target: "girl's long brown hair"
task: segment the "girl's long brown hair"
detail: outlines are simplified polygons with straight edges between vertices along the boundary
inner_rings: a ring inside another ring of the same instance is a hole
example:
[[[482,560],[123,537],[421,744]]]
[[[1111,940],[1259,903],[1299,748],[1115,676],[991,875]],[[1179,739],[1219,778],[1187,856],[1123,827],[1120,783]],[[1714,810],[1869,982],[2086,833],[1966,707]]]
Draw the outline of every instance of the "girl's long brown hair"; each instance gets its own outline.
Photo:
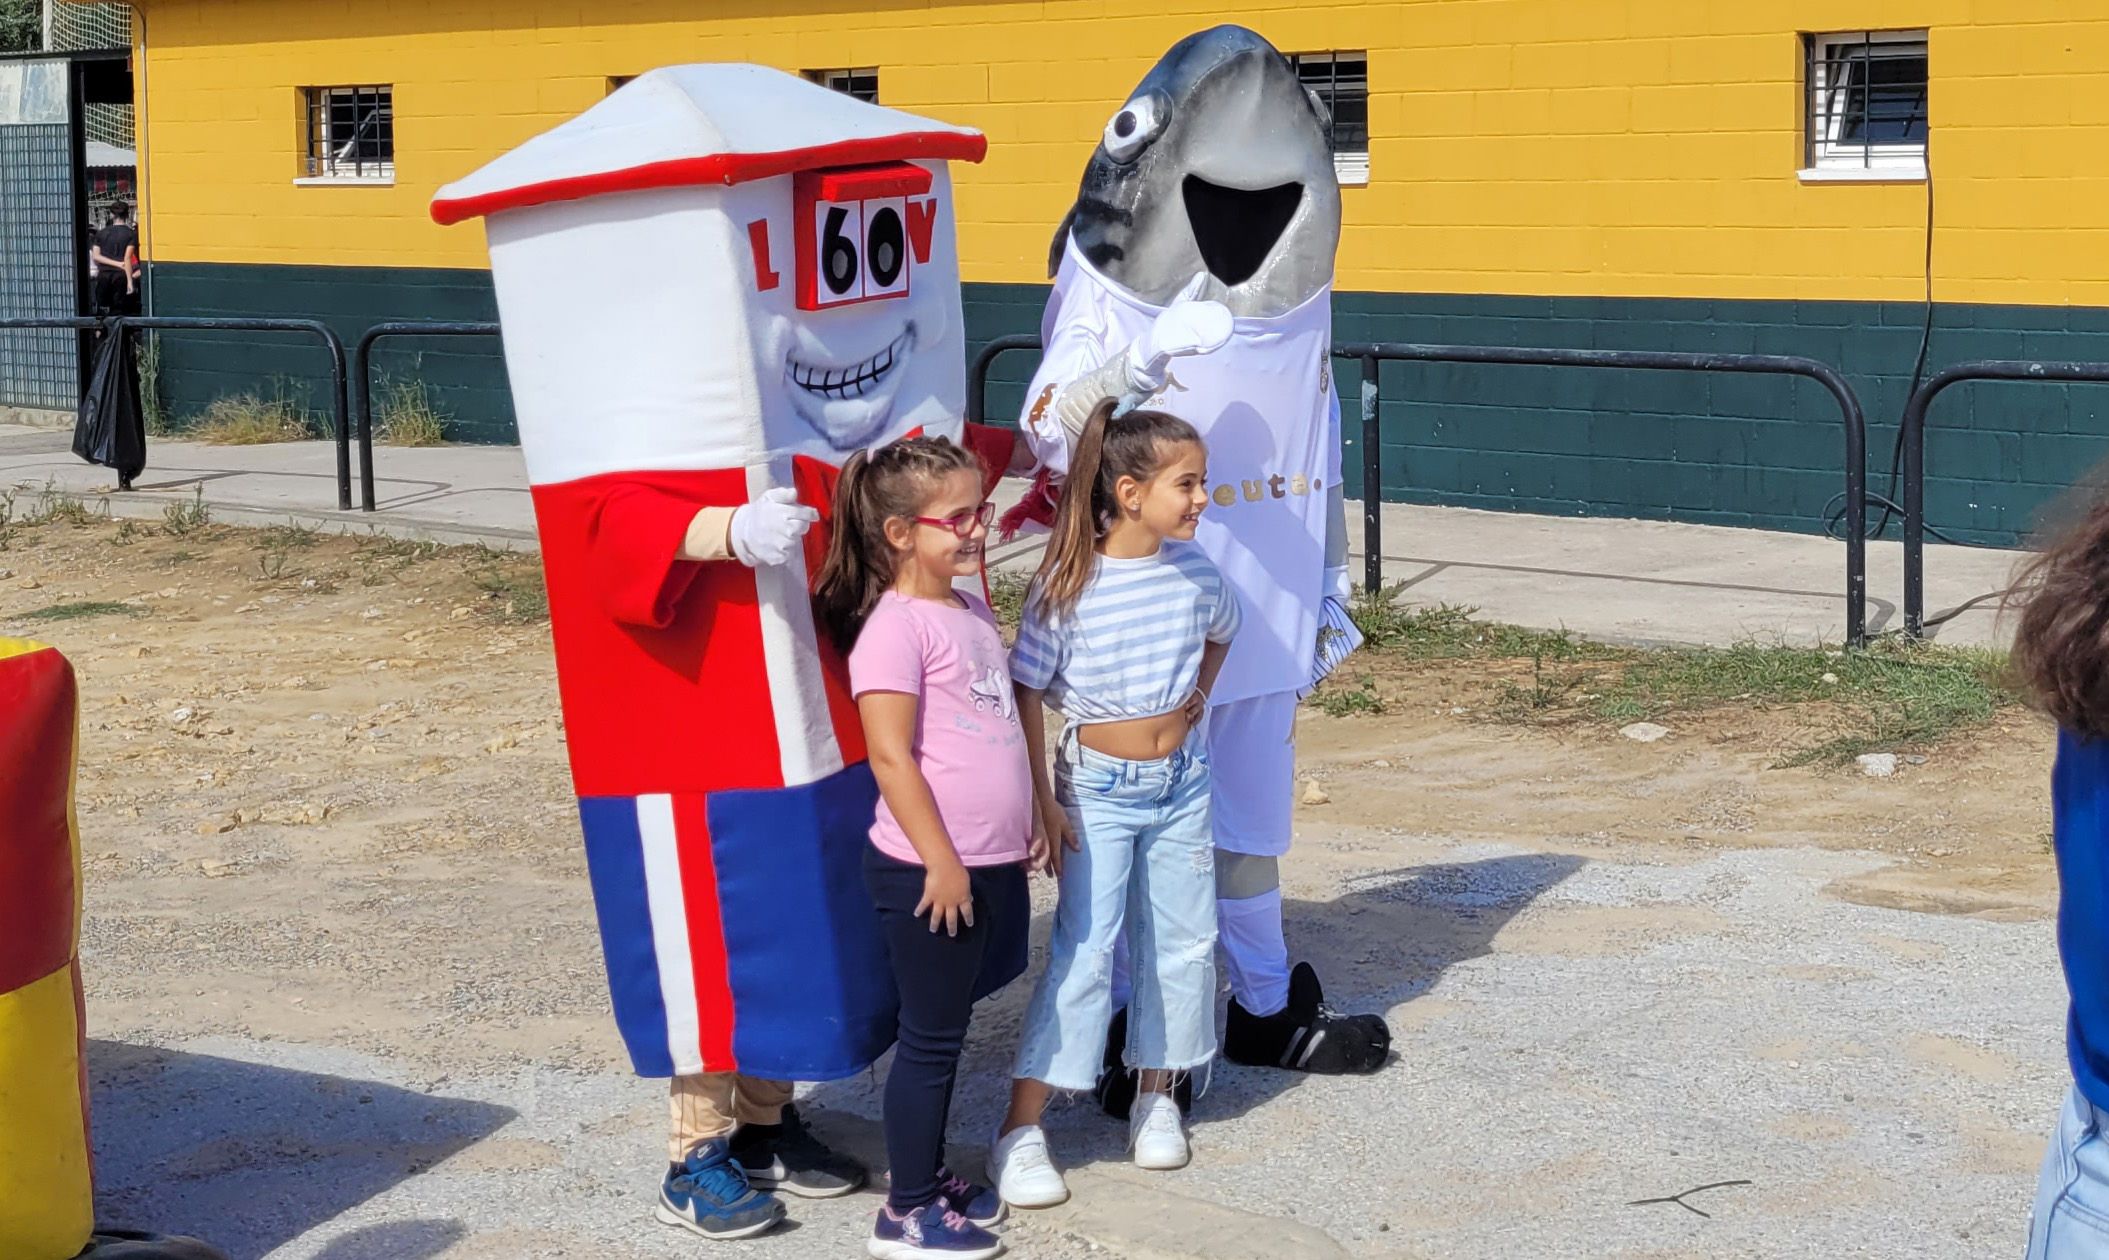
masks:
[[[1096,546],[1115,516],[1114,488],[1123,476],[1146,482],[1170,460],[1172,448],[1185,443],[1200,444],[1198,432],[1187,422],[1164,412],[1136,410],[1114,419],[1115,400],[1104,400],[1090,415],[1073,454],[1048,545],[1030,591],[1029,604],[1055,616],[1072,611],[1096,568]]]
[[[856,451],[843,466],[834,496],[832,528],[826,554],[815,585],[815,604],[819,619],[841,651],[848,652],[877,601],[893,585],[897,557],[884,532],[890,518],[915,516],[944,476],[961,470],[982,473],[977,456],[944,438],[918,437],[901,440],[873,451]]]
[[[2011,657],[2015,671],[2030,690],[2036,703],[2065,729],[2094,738],[2109,737],[2109,494],[2098,490],[2078,516],[2023,567],[2005,603],[2021,610]]]

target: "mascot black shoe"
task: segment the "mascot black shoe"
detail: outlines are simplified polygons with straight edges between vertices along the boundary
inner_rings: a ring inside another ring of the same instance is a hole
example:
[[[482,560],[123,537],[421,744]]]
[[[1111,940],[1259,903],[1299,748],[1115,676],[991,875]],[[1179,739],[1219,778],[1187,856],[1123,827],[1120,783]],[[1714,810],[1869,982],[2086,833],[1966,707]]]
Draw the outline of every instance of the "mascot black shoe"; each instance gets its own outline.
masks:
[[[1341,1015],[1326,1007],[1320,982],[1310,963],[1298,963],[1291,976],[1289,1003],[1280,1013],[1264,1017],[1252,1015],[1233,998],[1229,1005],[1223,1048],[1225,1058],[1240,1065],[1283,1068],[1322,1074],[1367,1074],[1381,1067],[1390,1053],[1390,1031],[1380,1015]]]
[[[1115,1012],[1108,1031],[1102,1069],[1092,1092],[1103,1111],[1112,1118],[1125,1120],[1129,1118],[1137,1092],[1138,1073],[1123,1064],[1123,1051],[1126,1038],[1128,1012],[1125,1006]],[[1192,1115],[1193,1089],[1191,1075],[1181,1075],[1174,1085],[1173,1098],[1182,1115]]]

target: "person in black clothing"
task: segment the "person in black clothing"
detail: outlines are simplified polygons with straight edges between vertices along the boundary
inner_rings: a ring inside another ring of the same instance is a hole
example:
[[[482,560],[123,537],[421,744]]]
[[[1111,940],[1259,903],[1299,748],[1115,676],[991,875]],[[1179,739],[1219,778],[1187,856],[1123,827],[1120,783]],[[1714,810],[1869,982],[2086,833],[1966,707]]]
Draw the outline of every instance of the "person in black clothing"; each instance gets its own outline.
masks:
[[[94,311],[99,316],[135,314],[138,309],[138,280],[139,262],[137,229],[129,222],[131,208],[123,202],[115,202],[108,210],[108,224],[94,236],[92,259],[96,271],[93,292]]]

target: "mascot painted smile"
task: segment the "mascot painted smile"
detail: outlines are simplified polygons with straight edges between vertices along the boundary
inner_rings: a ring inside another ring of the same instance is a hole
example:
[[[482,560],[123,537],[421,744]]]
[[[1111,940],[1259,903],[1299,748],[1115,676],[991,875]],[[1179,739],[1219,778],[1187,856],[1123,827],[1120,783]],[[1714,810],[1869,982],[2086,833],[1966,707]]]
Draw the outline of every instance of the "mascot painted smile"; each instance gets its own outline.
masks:
[[[812,1197],[851,1193],[865,1172],[819,1145],[788,1106],[794,1080],[832,1080],[865,1070],[893,1041],[897,1001],[860,867],[877,795],[841,659],[815,627],[809,595],[840,463],[852,452],[919,432],[975,444],[998,476],[1011,457],[1009,435],[961,432],[965,364],[948,160],[980,161],[987,144],[979,133],[868,104],[764,66],[699,64],[646,73],[588,111],[439,192],[431,211],[442,224],[485,217],[511,387],[542,543],[563,712],[616,1020],[638,1073],[672,1079],[669,1167],[657,1217],[714,1238],[761,1233],[784,1216],[773,1190]]]
[[[1028,393],[1022,425],[1046,469],[1058,476],[1090,410],[1107,397],[1171,412],[1195,425],[1208,444],[1213,497],[1197,537],[1243,603],[1244,623],[1213,693],[1208,732],[1217,856],[1219,931],[1233,990],[1223,1053],[1238,1063],[1332,1073],[1374,1071],[1388,1054],[1389,1033],[1380,1017],[1335,1015],[1310,964],[1289,967],[1277,860],[1289,849],[1294,791],[1293,723],[1299,698],[1360,642],[1343,604],[1350,591],[1341,493],[1339,405],[1329,370],[1332,283],[1341,201],[1324,133],[1325,111],[1280,52],[1248,29],[1225,25],[1191,36],[1172,47],[1110,118],[1050,254],[1054,288],[1043,322],[1046,355]],[[1133,1087],[1111,1071],[1100,1098],[1113,1113],[1125,1116]]]

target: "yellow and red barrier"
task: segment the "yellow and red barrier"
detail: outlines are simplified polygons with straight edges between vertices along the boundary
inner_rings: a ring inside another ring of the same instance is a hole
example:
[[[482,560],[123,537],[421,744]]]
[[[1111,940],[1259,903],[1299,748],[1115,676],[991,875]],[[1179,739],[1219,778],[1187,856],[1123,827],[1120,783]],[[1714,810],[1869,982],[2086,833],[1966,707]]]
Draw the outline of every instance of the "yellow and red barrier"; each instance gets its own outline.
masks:
[[[71,1260],[91,1239],[93,1218],[81,988],[78,952],[81,895],[79,855],[73,807],[77,698],[71,666],[59,652],[45,645],[0,637],[0,1254],[18,1260]]]

